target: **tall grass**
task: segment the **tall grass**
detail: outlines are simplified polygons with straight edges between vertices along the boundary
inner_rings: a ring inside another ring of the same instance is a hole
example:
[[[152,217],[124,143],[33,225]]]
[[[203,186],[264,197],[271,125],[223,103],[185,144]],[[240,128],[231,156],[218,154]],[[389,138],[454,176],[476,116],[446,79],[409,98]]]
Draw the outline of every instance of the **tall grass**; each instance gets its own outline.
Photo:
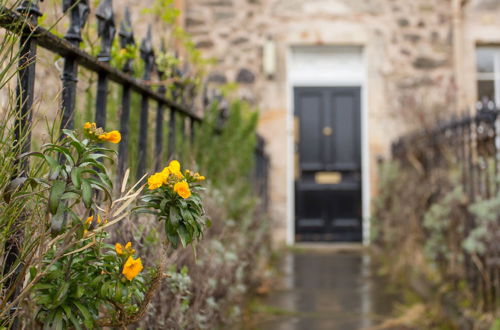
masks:
[[[195,133],[194,157],[202,172],[209,178],[215,178],[211,183],[215,188],[223,192],[230,217],[238,220],[244,214],[248,213],[255,205],[256,200],[253,192],[252,173],[254,166],[254,153],[256,145],[256,130],[258,119],[258,112],[251,108],[247,103],[240,101],[235,101],[230,104],[228,115],[221,127],[220,112],[216,103],[206,112],[204,122]],[[220,130],[219,134],[214,134],[215,130]]]
[[[17,34],[1,28],[0,33],[0,94],[2,101],[0,112],[0,255],[0,271],[2,275],[0,281],[0,326],[9,326],[17,313],[15,298],[21,294],[24,280],[29,268],[36,262],[38,249],[43,243],[48,232],[44,226],[45,208],[42,204],[42,198],[43,191],[33,191],[26,177],[38,177],[48,170],[36,162],[32,162],[27,173],[21,172],[18,146],[24,144],[29,138],[32,126],[23,127],[17,142],[14,124],[19,118],[18,107],[24,100],[19,98],[15,91],[15,86],[18,79],[21,37]],[[15,11],[22,1],[14,1],[0,0],[0,8],[6,8],[8,11],[0,11],[0,20],[4,19],[9,11]],[[24,23],[15,23],[14,30],[21,30]],[[32,63],[33,59],[27,59],[27,63]],[[8,311],[5,307],[12,307]],[[53,130],[48,131],[53,134]]]

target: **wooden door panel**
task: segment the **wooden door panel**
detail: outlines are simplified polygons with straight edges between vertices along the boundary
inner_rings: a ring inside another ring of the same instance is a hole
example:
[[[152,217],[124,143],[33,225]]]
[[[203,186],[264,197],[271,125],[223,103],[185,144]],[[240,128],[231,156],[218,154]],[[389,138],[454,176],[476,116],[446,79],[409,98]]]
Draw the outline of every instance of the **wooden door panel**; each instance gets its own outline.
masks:
[[[333,112],[331,125],[333,129],[332,139],[333,151],[331,155],[329,167],[343,169],[343,168],[356,169],[360,169],[359,152],[359,142],[358,138],[360,130],[359,125],[359,112],[353,111],[356,107],[357,95],[352,93],[339,93],[331,95]]]
[[[362,233],[361,210],[361,157],[360,88],[356,87],[329,88],[323,87],[295,88],[294,93],[295,114],[298,120],[299,136],[296,147],[298,154],[299,162],[298,175],[295,184],[296,198],[296,240],[359,241]],[[317,173],[322,174],[335,171],[333,176],[341,179],[333,184],[316,181]]]
[[[298,104],[300,111],[299,116],[301,119],[299,123],[300,131],[300,159],[301,167],[306,168],[309,170],[320,170],[324,165],[324,154],[323,147],[324,141],[321,132],[316,129],[324,120],[324,102],[322,93],[311,91],[300,95],[298,99]]]

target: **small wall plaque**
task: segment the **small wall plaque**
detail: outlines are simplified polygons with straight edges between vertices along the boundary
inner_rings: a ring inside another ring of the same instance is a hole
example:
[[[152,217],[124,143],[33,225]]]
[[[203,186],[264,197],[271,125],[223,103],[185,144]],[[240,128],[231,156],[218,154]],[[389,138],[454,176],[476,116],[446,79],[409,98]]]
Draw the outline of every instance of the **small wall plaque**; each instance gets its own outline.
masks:
[[[341,182],[342,180],[342,174],[339,172],[317,172],[315,175],[315,182],[318,184],[337,184]]]

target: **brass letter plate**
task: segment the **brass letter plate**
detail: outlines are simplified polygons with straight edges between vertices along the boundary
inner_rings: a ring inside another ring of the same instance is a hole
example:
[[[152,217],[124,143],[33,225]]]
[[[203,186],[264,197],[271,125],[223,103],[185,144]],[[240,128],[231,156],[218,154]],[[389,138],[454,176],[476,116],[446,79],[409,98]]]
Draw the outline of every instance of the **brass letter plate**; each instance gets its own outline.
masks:
[[[342,180],[342,174],[339,172],[317,172],[315,175],[315,182],[318,184],[337,184],[341,182]]]

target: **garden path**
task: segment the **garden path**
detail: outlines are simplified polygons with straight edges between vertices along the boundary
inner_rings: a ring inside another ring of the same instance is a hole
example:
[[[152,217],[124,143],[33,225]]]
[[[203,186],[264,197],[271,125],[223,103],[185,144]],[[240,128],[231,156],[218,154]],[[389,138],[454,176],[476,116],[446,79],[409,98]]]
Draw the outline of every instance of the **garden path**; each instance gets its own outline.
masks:
[[[386,279],[377,275],[377,267],[374,263],[373,258],[359,246],[347,245],[315,245],[311,244],[298,246],[290,251],[281,259],[279,267],[282,275],[277,286],[270,291],[267,297],[254,304],[254,313],[251,328],[261,330],[325,330],[338,329],[342,330],[359,329],[372,329],[377,325],[390,318],[395,304],[398,300],[396,294],[390,292],[388,283]]]

